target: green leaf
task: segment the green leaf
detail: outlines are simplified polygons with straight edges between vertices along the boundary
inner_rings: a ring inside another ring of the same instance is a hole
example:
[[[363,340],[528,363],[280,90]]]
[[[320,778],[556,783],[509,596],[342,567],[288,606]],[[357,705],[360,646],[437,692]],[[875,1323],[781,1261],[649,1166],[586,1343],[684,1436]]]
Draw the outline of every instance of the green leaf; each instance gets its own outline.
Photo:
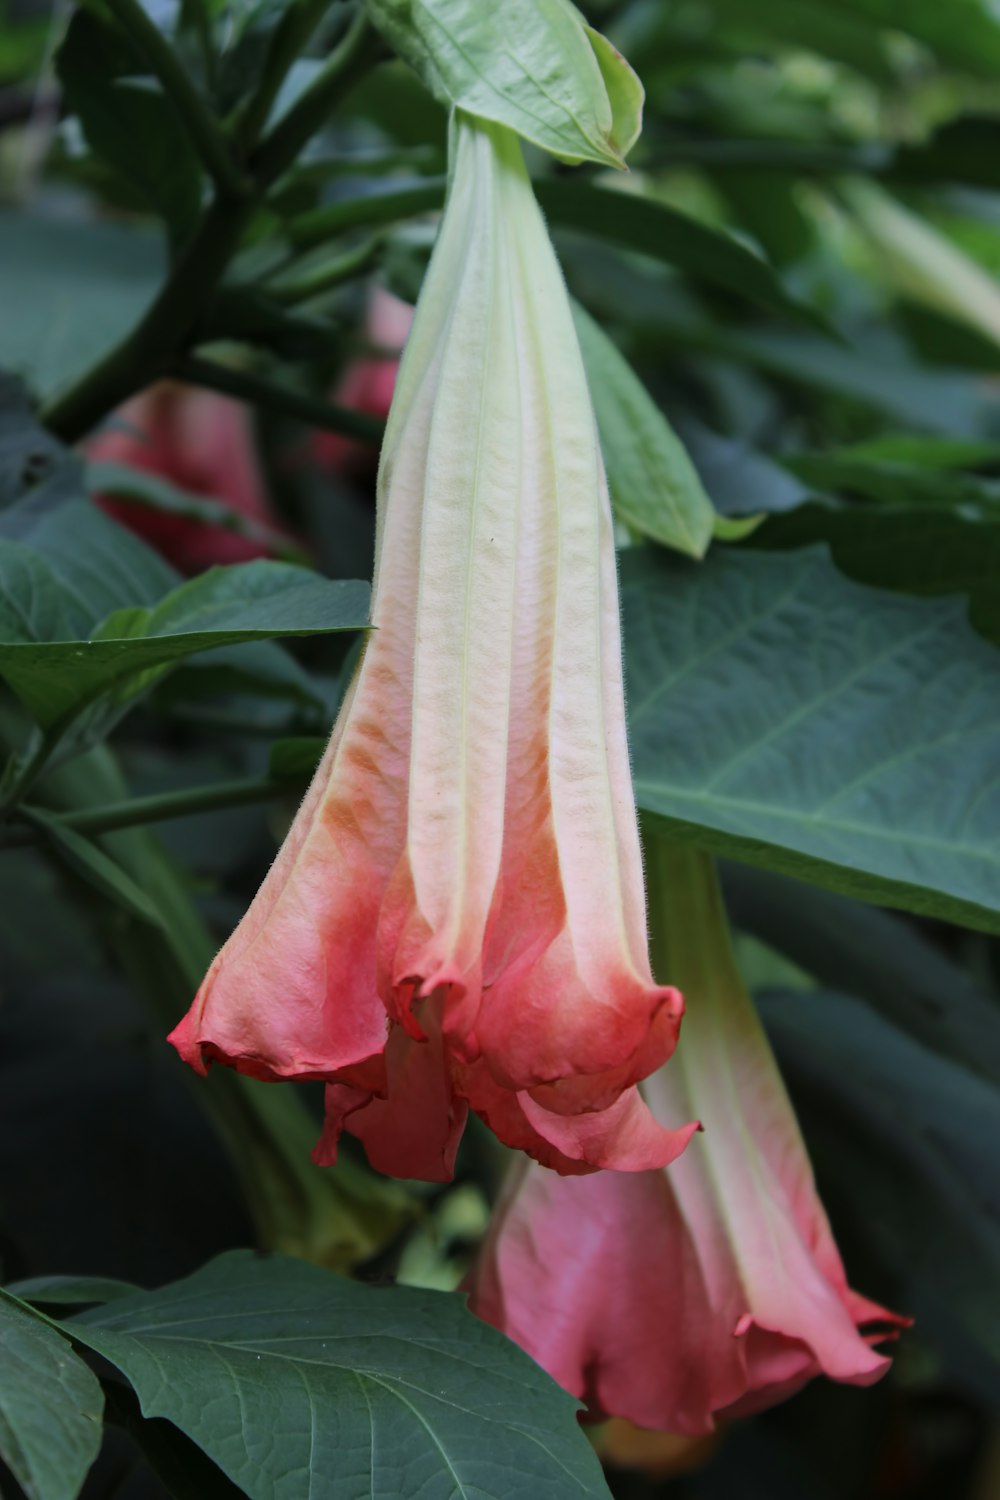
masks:
[[[154,85],[124,33],[93,10],[76,9],[56,56],[56,67],[70,110],[78,116],[91,150],[125,177],[152,210],[165,220],[176,240],[182,237],[198,214],[201,197],[201,171],[198,156],[183,124],[168,98]]]
[[[871,181],[857,178],[841,184],[841,192],[859,224],[876,249],[878,270],[894,289],[969,326],[995,344],[1000,343],[1000,286],[997,281],[929,222],[915,214]]]
[[[369,15],[396,51],[412,65],[433,95],[444,104],[507,127],[563,160],[620,166],[640,131],[643,94],[639,81],[619,53],[587,25],[570,0],[501,0],[487,7],[478,0],[367,0]]]
[[[162,917],[154,904],[136,882],[103,850],[60,820],[35,808],[21,807],[20,816],[38,827],[55,852],[84,880],[108,900],[139,919],[157,927],[163,926]]]
[[[83,1315],[66,1325],[75,1339],[108,1358],[133,1385],[145,1417],[166,1418],[190,1437],[253,1500],[305,1500],[308,1495],[335,1494],[338,1500],[393,1500],[418,1493],[426,1500],[522,1495],[567,1500],[608,1495],[596,1458],[575,1421],[576,1404],[523,1353],[494,1330],[473,1318],[457,1295],[360,1285],[298,1260],[235,1252],[220,1257],[188,1279]]]
[[[101,1445],[103,1400],[99,1382],[62,1336],[8,1293],[0,1290],[0,1455],[30,1500],[75,1500]]]
[[[92,504],[56,496],[52,508],[15,508],[0,516],[0,538],[8,530],[44,561],[61,589],[72,616],[72,636],[87,637],[95,624],[126,604],[156,605],[169,591],[181,585],[181,577],[149,547]],[[272,641],[264,640],[213,649],[185,660],[181,671],[194,672],[214,694],[239,691],[322,706],[323,700],[315,683],[294,658]],[[41,638],[60,639],[60,632]]]
[[[0,640],[9,641],[71,638],[75,630],[76,620],[72,604],[49,565],[29,547],[15,541],[2,541],[0,545]]]
[[[446,177],[423,179],[401,186],[397,184],[380,185],[369,192],[342,200],[293,217],[286,226],[288,234],[297,247],[304,250],[324,243],[350,229],[374,227],[437,211],[443,207],[446,190]]]
[[[245,1492],[233,1484],[206,1456],[200,1448],[169,1422],[161,1419],[147,1419],[142,1416],[138,1401],[129,1387],[124,1385],[108,1390],[108,1418],[124,1428],[141,1450],[147,1462],[162,1481],[171,1500],[243,1500]]]
[[[766,548],[797,548],[827,541],[839,569],[858,582],[920,596],[963,595],[969,602],[972,623],[982,636],[1000,646],[1000,591],[996,588],[1000,569],[1000,507],[995,507],[992,518],[967,519],[957,511],[946,509],[848,507],[839,509],[816,503],[771,519],[757,540]]]
[[[1000,443],[986,439],[973,440],[923,436],[919,434],[889,432],[839,451],[857,459],[865,459],[875,462],[897,463],[939,471],[957,468],[1000,465]]]
[[[824,548],[787,554],[714,552],[698,568],[645,549],[630,549],[622,563],[632,749],[637,799],[641,808],[705,847],[861,897],[1000,931],[1000,782],[1000,656],[971,630],[963,600],[919,601],[853,584],[839,573]]]
[[[6,534],[33,554],[50,572],[74,621],[74,634],[85,634],[94,624],[124,604],[154,605],[182,582],[179,574],[148,546],[85,499],[65,501],[58,495],[52,508],[16,507],[0,518],[0,553],[5,553],[9,543],[1,539]],[[34,632],[31,639],[59,638]]]
[[[629,253],[639,253],[679,270],[696,282],[719,288],[781,315],[829,333],[821,313],[789,292],[772,266],[744,242],[665,203],[633,193],[608,189],[558,177],[535,181],[534,188],[541,205],[552,225],[596,236]],[[371,227],[434,211],[444,204],[445,180],[435,178],[401,187],[395,185],[302,214],[288,222],[287,231],[294,243],[303,249],[319,245],[351,228]],[[845,354],[832,340],[826,343],[815,340],[815,347]]]
[[[793,509],[811,497],[810,492],[768,456],[744,442],[724,437],[688,417],[679,424],[685,446],[716,509],[723,514],[715,518],[715,535],[719,535],[723,518],[740,518],[734,523],[742,529],[751,519],[755,528],[759,514]]]
[[[132,327],[151,302],[162,281],[165,258],[158,234],[146,228],[9,210],[0,212],[0,305],[5,309],[0,324],[0,364],[22,375],[39,395],[47,397],[68,386],[100,358]]]
[[[993,513],[1000,518],[1000,481],[963,473],[952,466],[885,458],[862,450],[849,448],[820,452],[782,455],[782,464],[808,484],[822,490],[836,490],[882,502],[888,505],[911,508],[929,506],[984,515]],[[948,445],[958,451],[964,445]]]
[[[975,437],[995,415],[996,401],[982,383],[957,370],[931,370],[914,363],[890,343],[878,343],[872,347],[840,348],[831,341],[772,327],[725,328],[685,318],[659,327],[657,332],[683,347],[692,347],[766,372],[794,392],[805,390],[838,396],[854,406],[871,409],[908,426],[954,437]]]
[[[639,533],[698,559],[703,556],[713,535],[714,511],[682,443],[616,346],[578,303],[573,303],[573,312],[595,408],[611,496],[618,518]]]
[[[762,36],[798,49],[806,49],[847,65],[883,84],[892,82],[897,74],[887,42],[870,20],[840,13],[837,4],[817,4],[815,0],[713,0],[714,9],[720,11],[728,39],[737,47],[756,50]]]
[[[32,1278],[7,1285],[6,1290],[22,1301],[41,1306],[82,1306],[110,1302],[139,1290],[133,1283],[105,1277],[48,1275]]]
[[[603,188],[564,178],[552,178],[536,183],[538,200],[553,225],[577,230],[606,240],[631,253],[639,253],[674,266],[694,281],[721,288],[772,312],[828,330],[821,314],[788,291],[772,266],[744,242],[669,205],[635,193]]]
[[[74,639],[55,619],[55,601],[42,620],[13,618],[36,598],[53,601],[50,586],[39,592],[34,576],[43,565],[36,558],[34,571],[23,574],[23,547],[0,541],[0,575],[12,553],[20,571],[13,574],[18,592],[8,593],[5,638],[0,644],[0,672],[45,730],[66,724],[97,699],[113,696],[113,707],[120,709],[170,665],[189,655],[240,642],[365,628],[367,620],[368,585],[358,582],[325,580],[307,570],[284,564],[262,561],[212,569],[171,592],[154,605],[115,610],[82,639]]]
[[[909,0],[902,6],[895,0],[828,0],[834,7],[851,12],[892,30],[905,32],[935,51],[943,62],[954,64],[974,74],[994,77],[1000,74],[1000,21],[989,0],[952,0],[945,7],[936,0]]]
[[[909,919],[770,872],[738,865],[726,865],[723,879],[727,907],[737,928],[751,933],[827,988],[862,998],[891,1024],[934,1052],[1000,1084],[1000,1010],[995,997],[936,941]]]
[[[304,781],[310,779],[317,767],[328,742],[320,737],[302,736],[276,740],[270,747],[268,768],[270,777],[280,780]]]

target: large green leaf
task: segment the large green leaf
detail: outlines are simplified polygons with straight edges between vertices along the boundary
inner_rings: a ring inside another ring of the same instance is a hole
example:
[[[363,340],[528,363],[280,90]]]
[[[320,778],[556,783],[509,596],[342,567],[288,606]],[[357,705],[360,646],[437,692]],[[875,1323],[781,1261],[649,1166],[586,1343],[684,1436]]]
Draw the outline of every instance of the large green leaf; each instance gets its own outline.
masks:
[[[62,1335],[0,1290],[0,1455],[30,1500],[75,1500],[101,1444],[103,1399],[98,1381]]]
[[[73,634],[83,634],[123,604],[152,606],[181,583],[181,577],[159,554],[87,501],[75,498],[65,502],[59,495],[52,507],[26,504],[12,508],[0,518],[0,549],[6,556],[9,537],[48,570],[73,621]],[[33,632],[32,639],[58,639],[55,635]]]
[[[616,346],[577,302],[572,307],[595,408],[611,494],[617,517],[639,533],[696,558],[703,556],[712,537],[715,515],[698,474],[679,438]]]
[[[412,64],[434,96],[443,104],[503,125],[565,160],[620,165],[640,131],[643,90],[626,62],[602,36],[587,26],[570,0],[499,0],[488,6],[477,0],[367,0],[369,13],[395,49]]]
[[[181,584],[181,577],[154,551],[92,504],[55,494],[52,507],[33,504],[13,508],[0,516],[0,537],[6,534],[21,542],[45,564],[58,585],[72,619],[71,636],[88,637],[94,625],[125,605],[153,606]],[[186,659],[181,670],[198,668],[206,687],[211,676],[213,693],[239,691],[316,705],[322,701],[316,685],[295,659],[274,642],[263,640],[236,646],[223,646]],[[58,640],[61,632],[38,638]]]
[[[623,572],[631,732],[637,800],[643,809],[704,846],[873,900],[1000,931],[1000,656],[971,630],[963,600],[920,601],[854,584],[840,574],[824,548],[793,553],[714,553],[697,568],[651,552],[625,554]]]
[[[715,228],[665,203],[639,194],[608,189],[556,176],[536,184],[537,197],[553,225],[580,231],[606,240],[629,252],[639,253],[674,266],[695,281],[725,290],[785,317],[825,327],[820,313],[789,291],[766,259],[727,231]]]
[[[36,391],[47,396],[70,384],[113,345],[133,325],[155,294],[162,276],[164,257],[158,236],[144,229],[9,210],[0,212],[0,303],[5,311],[0,326],[0,364],[25,377]]]
[[[575,1420],[575,1403],[514,1345],[470,1315],[458,1295],[360,1285],[301,1261],[236,1252],[222,1256],[187,1280],[97,1309],[66,1325],[75,1338],[109,1359],[133,1385],[145,1417],[166,1418],[185,1433],[253,1500],[306,1500],[307,1496],[336,1495],[337,1500],[392,1500],[420,1494],[422,1500],[475,1500],[522,1495],[567,1500],[608,1495],[598,1464]]]
[[[85,639],[73,639],[59,613],[63,598],[44,562],[21,544],[0,541],[0,570],[7,578],[0,657],[0,672],[44,729],[70,721],[92,702],[110,694],[130,696],[153,680],[159,669],[195,653],[241,642],[364,628],[367,622],[367,585],[359,582],[325,580],[307,570],[284,564],[261,561],[210,570],[169,593],[155,605],[118,609],[94,626]]]
[[[977,630],[996,645],[1000,645],[1000,505],[990,514],[967,517],[957,509],[855,506],[837,508],[814,502],[770,520],[758,536],[762,547],[796,548],[826,541],[839,568],[859,582],[921,596],[964,595],[969,602],[971,618]],[[954,476],[962,485],[974,489],[976,481],[965,476]]]

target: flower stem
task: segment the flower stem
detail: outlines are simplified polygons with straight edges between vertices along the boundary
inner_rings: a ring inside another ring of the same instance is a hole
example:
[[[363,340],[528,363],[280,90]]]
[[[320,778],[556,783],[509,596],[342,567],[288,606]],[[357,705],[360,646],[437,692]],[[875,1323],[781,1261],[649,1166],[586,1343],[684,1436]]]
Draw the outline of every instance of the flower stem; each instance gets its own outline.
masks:
[[[72,810],[62,815],[58,821],[76,832],[89,837],[192,815],[263,803],[300,792],[303,784],[293,779],[265,778],[221,782],[178,792],[163,793]],[[36,842],[36,836],[30,827],[14,826],[0,838],[0,847],[18,846]],[[31,811],[25,806],[25,815]]]
[[[325,123],[350,86],[384,56],[383,42],[360,8],[345,35],[314,80],[251,156],[250,166],[257,183],[269,187],[292,165],[303,147]]]
[[[214,361],[191,357],[182,357],[172,362],[168,371],[179,379],[229,395],[253,405],[264,407],[314,427],[377,444],[381,441],[385,424],[378,418],[316,398],[235,370]]]
[[[255,91],[236,114],[233,124],[234,132],[247,149],[253,146],[264,128],[287,75],[329,7],[330,0],[297,0],[284,10],[273,35]]]
[[[157,297],[133,329],[86,374],[41,412],[43,424],[69,444],[81,439],[128,397],[165,373],[173,360],[198,341],[201,323],[262,195],[292,162],[305,142],[381,54],[372,30],[361,12],[313,84],[261,145],[256,160],[251,163],[256,193],[236,198],[217,192]],[[137,5],[139,0],[116,0],[117,4]]]

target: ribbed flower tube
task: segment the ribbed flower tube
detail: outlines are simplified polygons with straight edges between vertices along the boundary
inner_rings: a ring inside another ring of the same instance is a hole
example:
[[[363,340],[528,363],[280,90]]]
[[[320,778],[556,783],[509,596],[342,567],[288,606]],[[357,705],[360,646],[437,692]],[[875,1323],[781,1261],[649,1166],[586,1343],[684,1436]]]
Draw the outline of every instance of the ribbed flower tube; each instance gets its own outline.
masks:
[[[648,959],[642,867],[626,740],[617,582],[608,495],[587,383],[564,283],[513,133],[460,117],[452,127],[452,186],[400,371],[380,463],[372,631],[313,785],[253,905],[218,957],[172,1042],[196,1069],[217,1060],[259,1077],[327,1080],[327,1123],[317,1155],[330,1162],[344,1126],[361,1138],[374,1165],[395,1175],[447,1179],[469,1106],[505,1141],[564,1173],[660,1166],[680,1152],[693,1129],[658,1126],[634,1086],[674,1050],[683,1006],[677,989],[654,983]]]

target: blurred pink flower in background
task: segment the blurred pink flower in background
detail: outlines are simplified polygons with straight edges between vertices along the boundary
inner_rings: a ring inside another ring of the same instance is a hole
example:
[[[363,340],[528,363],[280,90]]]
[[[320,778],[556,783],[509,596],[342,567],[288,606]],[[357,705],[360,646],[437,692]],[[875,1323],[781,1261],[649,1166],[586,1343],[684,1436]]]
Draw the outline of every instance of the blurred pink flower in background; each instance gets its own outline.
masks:
[[[815,1185],[807,1153],[765,1033],[738,974],[711,860],[693,849],[667,854],[661,840],[652,840],[648,855],[654,929],[664,933],[672,974],[684,987],[688,1010],[676,1055],[641,1087],[660,1124],[670,1127],[696,1113],[705,1125],[683,1155],[662,1171],[630,1175],[612,1172],[567,1179],[527,1162],[514,1165],[473,1275],[471,1307],[518,1343],[567,1389],[586,1400],[598,1414],[626,1418],[642,1427],[698,1436],[713,1430],[716,1422],[773,1405],[819,1374],[852,1384],[869,1385],[885,1372],[890,1361],[870,1346],[886,1333],[865,1333],[866,1326],[899,1327],[907,1322],[851,1290]]]
[[[221,502],[243,520],[280,536],[280,524],[272,509],[256,456],[249,415],[243,404],[219,393],[170,382],[160,382],[128,401],[86,445],[86,457],[94,464],[113,464],[155,475],[191,495]],[[236,563],[271,555],[274,549],[266,536],[254,536],[113,493],[99,496],[100,506],[157,550],[179,570],[190,575],[216,564]]]
[[[364,354],[348,363],[330,396],[333,403],[379,418],[386,418],[390,408],[402,351],[413,320],[414,308],[377,285],[371,294],[366,321],[366,340],[375,352]],[[330,432],[316,432],[312,438],[312,458],[319,467],[331,469],[350,478],[373,479],[378,465],[378,449],[371,444]]]

